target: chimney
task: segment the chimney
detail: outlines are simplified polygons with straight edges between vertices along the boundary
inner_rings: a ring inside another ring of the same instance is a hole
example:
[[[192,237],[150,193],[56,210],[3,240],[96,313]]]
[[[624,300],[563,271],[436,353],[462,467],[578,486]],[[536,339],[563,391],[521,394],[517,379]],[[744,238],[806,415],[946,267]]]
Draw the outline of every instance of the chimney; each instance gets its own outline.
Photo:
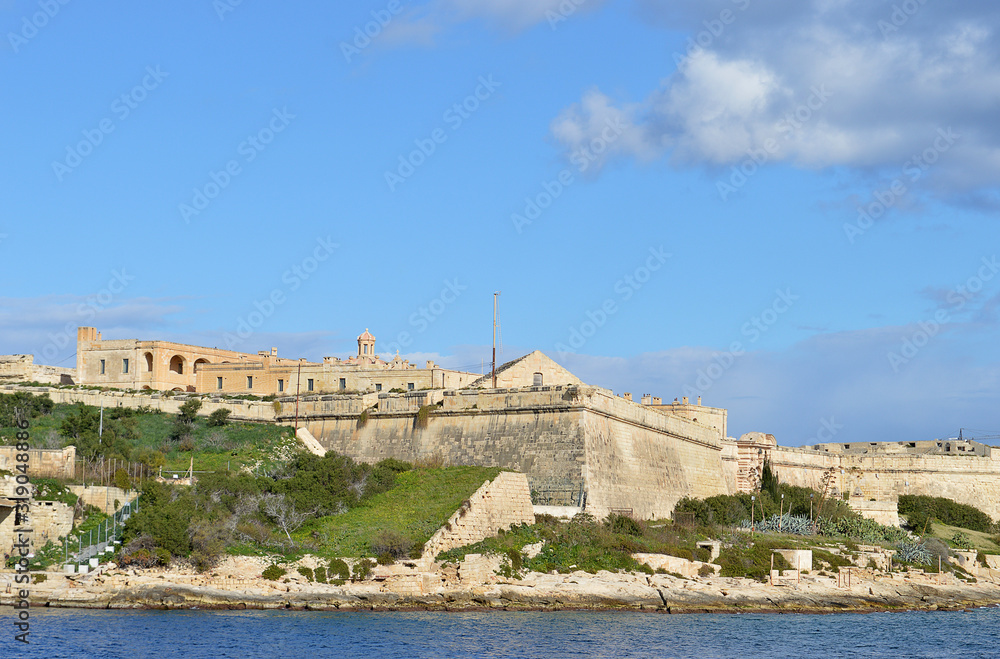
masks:
[[[641,404],[645,405],[649,405],[651,402],[651,395],[649,394],[643,394],[641,400]]]
[[[628,401],[632,401],[632,395],[630,392],[626,392],[624,393],[623,394],[623,398]]]
[[[685,397],[682,397],[682,404],[687,405],[689,404],[689,399],[687,396],[683,396]]]
[[[652,400],[652,404],[655,405],[661,405],[662,401],[661,397],[653,397]]]
[[[702,398],[703,397],[699,396],[697,398],[697,405],[700,406],[702,405]]]
[[[276,358],[277,356],[277,348],[275,347],[271,347],[271,356],[272,358]]]

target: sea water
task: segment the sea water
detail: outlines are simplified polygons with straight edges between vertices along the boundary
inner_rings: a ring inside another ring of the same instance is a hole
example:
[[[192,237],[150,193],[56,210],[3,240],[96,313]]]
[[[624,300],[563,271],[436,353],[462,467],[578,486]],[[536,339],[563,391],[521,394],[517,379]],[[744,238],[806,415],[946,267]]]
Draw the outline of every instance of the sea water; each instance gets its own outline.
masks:
[[[686,614],[603,612],[481,612],[459,613],[416,612],[200,611],[117,611],[32,608],[30,612],[30,645],[14,641],[16,617],[8,606],[0,610],[0,657],[109,657],[135,659],[142,657],[361,657],[367,659],[401,657],[688,657],[706,659],[715,657],[768,658],[845,657],[1000,657],[1000,610],[994,608],[955,612],[913,612],[815,615],[807,614]]]

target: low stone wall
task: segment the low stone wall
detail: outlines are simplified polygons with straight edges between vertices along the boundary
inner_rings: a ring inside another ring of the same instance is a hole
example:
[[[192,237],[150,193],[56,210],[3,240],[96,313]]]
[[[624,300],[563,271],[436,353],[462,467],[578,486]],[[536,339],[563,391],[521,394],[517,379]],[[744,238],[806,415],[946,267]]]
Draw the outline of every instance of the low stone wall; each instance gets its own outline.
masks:
[[[502,472],[491,482],[487,480],[469,499],[467,504],[454,513],[445,525],[434,534],[424,547],[423,559],[432,558],[443,551],[475,543],[497,534],[498,530],[506,530],[517,524],[534,524],[535,520],[527,478],[524,473]]]
[[[85,505],[95,506],[105,513],[110,514],[117,511],[117,509],[138,496],[138,492],[134,490],[127,491],[117,487],[110,486],[95,486],[71,485],[67,488],[79,497]],[[118,506],[114,506],[117,500]]]
[[[864,517],[871,519],[883,525],[900,527],[900,522],[898,512],[898,501],[872,501],[852,497],[847,501],[850,507]]]
[[[24,387],[8,385],[9,390],[20,389],[39,395],[47,393],[54,402],[71,404],[80,403],[96,407],[123,407],[136,408],[145,406],[171,414],[177,414],[182,404],[190,398],[186,395],[166,396],[156,393],[138,393],[111,389],[102,391],[82,389],[64,389],[48,387]],[[261,401],[227,400],[220,398],[206,400],[199,395],[193,396],[202,400],[202,405],[198,412],[198,416],[207,416],[217,409],[229,409],[230,419],[236,421],[276,422],[275,402]]]
[[[703,571],[706,567],[711,570],[713,575],[720,572],[721,566],[713,564],[690,560],[674,556],[662,554],[638,553],[631,555],[635,560],[655,570],[661,569],[673,574],[678,574],[684,577],[691,578],[701,576],[699,572]]]
[[[804,570],[812,570],[813,564],[813,555],[812,550],[802,550],[788,549],[786,550],[774,550],[774,553],[779,554],[787,560],[793,570],[797,572]]]
[[[60,478],[71,479],[74,475],[76,455],[76,447],[70,446],[63,449],[30,449],[26,452],[28,456],[28,478]],[[17,450],[15,446],[0,446],[0,470],[5,470],[13,473],[17,464],[22,464],[16,461],[15,455],[22,452]]]

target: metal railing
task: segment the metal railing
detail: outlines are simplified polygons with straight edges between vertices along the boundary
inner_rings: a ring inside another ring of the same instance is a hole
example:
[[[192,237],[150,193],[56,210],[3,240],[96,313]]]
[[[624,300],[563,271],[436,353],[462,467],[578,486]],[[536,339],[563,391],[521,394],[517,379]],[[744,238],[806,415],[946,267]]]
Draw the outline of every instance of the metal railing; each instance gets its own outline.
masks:
[[[109,546],[113,547],[115,542],[121,538],[125,524],[131,515],[139,511],[139,494],[135,498],[125,504],[109,518],[100,523],[97,528],[89,530],[85,533],[77,533],[74,539],[72,531],[64,540],[64,564],[84,563],[95,557],[105,553]],[[75,538],[77,547],[75,552],[70,553],[70,546]]]

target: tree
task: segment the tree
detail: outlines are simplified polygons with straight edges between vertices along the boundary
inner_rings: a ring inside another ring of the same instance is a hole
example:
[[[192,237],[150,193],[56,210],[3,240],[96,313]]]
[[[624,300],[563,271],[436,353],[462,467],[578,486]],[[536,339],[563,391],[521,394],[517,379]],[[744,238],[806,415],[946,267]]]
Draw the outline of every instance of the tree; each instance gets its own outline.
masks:
[[[198,412],[202,404],[200,400],[196,399],[191,399],[182,404],[180,408],[179,413],[175,420],[173,428],[171,432],[171,438],[178,440],[182,440],[190,436]]]
[[[224,408],[220,408],[211,413],[208,418],[207,425],[213,427],[218,427],[225,426],[228,422],[228,418],[231,414],[231,410]]]
[[[760,491],[770,494],[772,500],[776,501],[780,498],[779,487],[779,480],[777,474],[774,472],[769,459],[765,459],[763,463],[761,478]]]
[[[284,494],[269,494],[262,495],[261,506],[262,511],[270,518],[285,532],[289,542],[293,542],[289,533],[298,529],[308,519],[318,513],[318,507],[308,511],[297,511],[294,504],[286,498]]]

